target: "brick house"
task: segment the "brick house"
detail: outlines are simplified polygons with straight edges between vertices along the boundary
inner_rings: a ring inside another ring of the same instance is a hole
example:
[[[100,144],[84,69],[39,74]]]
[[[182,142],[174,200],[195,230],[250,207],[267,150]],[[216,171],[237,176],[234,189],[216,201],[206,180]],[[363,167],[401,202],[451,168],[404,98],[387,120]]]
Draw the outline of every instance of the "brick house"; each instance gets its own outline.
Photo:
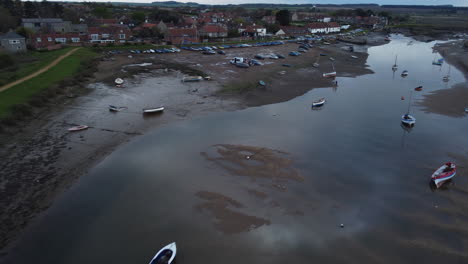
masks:
[[[326,23],[320,22],[315,22],[313,23],[309,23],[307,26],[309,32],[313,34],[324,33],[324,34],[340,32],[341,28],[340,25],[335,22]]]
[[[266,28],[261,26],[251,25],[253,26],[248,26],[244,28],[239,28],[238,31],[242,36],[257,37],[259,37],[266,36]]]
[[[228,31],[225,25],[221,24],[207,24],[203,26],[202,27],[199,31],[199,35],[202,37],[214,38],[218,38],[227,37],[228,35]]]
[[[172,44],[182,44],[199,43],[199,39],[198,32],[196,28],[170,28],[165,35],[165,41]]]
[[[38,33],[31,36],[30,41],[30,45],[36,49],[54,49],[64,44],[71,45],[79,45],[87,40],[87,35],[81,35],[78,33],[49,33],[41,34],[43,33]]]
[[[309,34],[307,27],[289,26],[282,26],[279,31],[275,33],[275,35],[280,36],[284,34],[284,35],[289,36],[296,36],[305,35]]]

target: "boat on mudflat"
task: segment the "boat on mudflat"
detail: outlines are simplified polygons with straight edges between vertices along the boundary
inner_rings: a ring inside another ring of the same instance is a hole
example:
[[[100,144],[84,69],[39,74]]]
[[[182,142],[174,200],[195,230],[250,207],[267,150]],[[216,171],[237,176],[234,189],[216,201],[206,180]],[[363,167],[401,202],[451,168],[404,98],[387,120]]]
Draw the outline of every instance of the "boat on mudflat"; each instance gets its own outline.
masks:
[[[318,100],[313,102],[312,105],[312,107],[318,107],[323,106],[326,100],[324,99],[326,98],[322,98]]]
[[[81,125],[73,127],[72,127],[67,130],[70,132],[74,132],[84,130],[90,128],[86,125]]]
[[[114,82],[115,82],[116,85],[121,85],[125,82],[124,81],[122,78],[116,78]]]
[[[456,175],[456,166],[455,164],[451,162],[447,162],[439,168],[432,174],[431,179],[435,184],[437,188],[438,188],[443,185],[446,181],[452,178]]]
[[[171,264],[174,259],[176,255],[177,250],[176,243],[174,242],[172,243],[167,245],[157,252],[155,256],[153,257],[149,263],[150,264],[158,264],[162,263],[167,264]]]
[[[201,76],[189,76],[185,77],[181,80],[184,82],[195,82],[203,80],[203,77]]]
[[[336,72],[331,72],[327,73],[323,73],[323,77],[328,78],[336,77]]]
[[[407,75],[409,74],[407,70],[404,70],[401,74],[402,78],[403,77],[409,76]]]
[[[401,118],[401,122],[405,125],[411,127],[413,127],[415,124],[416,119],[412,116],[408,114],[403,114]]]
[[[143,111],[144,114],[159,113],[164,111],[164,107],[162,105],[161,107],[151,108],[144,108]]]
[[[422,91],[423,86],[422,88],[422,86],[419,86],[414,89],[416,91]]]
[[[109,111],[114,112],[118,112],[123,110],[128,108],[126,107],[119,107],[112,105],[107,106],[109,107]]]

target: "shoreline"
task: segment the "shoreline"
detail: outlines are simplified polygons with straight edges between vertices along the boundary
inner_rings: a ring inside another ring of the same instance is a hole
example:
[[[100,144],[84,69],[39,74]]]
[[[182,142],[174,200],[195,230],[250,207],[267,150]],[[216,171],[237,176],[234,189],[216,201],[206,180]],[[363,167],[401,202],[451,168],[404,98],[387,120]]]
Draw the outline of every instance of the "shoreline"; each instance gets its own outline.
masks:
[[[150,55],[129,58],[125,55],[118,55],[99,63],[99,69],[92,80],[92,85],[79,90],[80,97],[64,100],[58,99],[55,104],[40,110],[33,120],[25,122],[3,141],[8,141],[0,152],[2,159],[0,167],[4,173],[0,180],[0,187],[5,190],[6,196],[1,205],[5,208],[0,217],[1,226],[0,255],[8,254],[8,249],[21,234],[22,230],[32,221],[41,215],[57,198],[74,184],[78,179],[115,150],[138,136],[164,125],[219,111],[233,111],[250,107],[286,101],[301,95],[315,88],[332,86],[331,80],[320,77],[323,71],[309,68],[319,53],[325,52],[329,56],[320,59],[320,68],[328,69],[332,64],[328,57],[334,55],[338,77],[353,77],[372,73],[365,64],[368,55],[366,49],[372,45],[378,45],[386,43],[377,41],[364,46],[359,46],[357,52],[351,53],[342,48],[348,44],[339,43],[328,46],[323,45],[297,57],[287,56],[288,50],[297,50],[297,44],[287,44],[270,48],[258,47],[243,49],[227,50],[228,56],[214,55],[201,55],[197,52],[184,51],[178,54],[154,55],[163,59],[151,59]],[[280,52],[288,58],[282,60],[265,60],[268,64],[247,69],[240,69],[226,63],[231,56],[251,56],[265,49],[272,52]],[[182,74],[176,69],[164,69],[165,62],[171,65],[186,65],[212,75],[214,80],[195,83],[184,83],[180,81]],[[153,67],[130,72],[123,88],[117,88],[100,83],[112,81],[115,76],[120,76],[124,65],[141,63],[149,60],[155,63]],[[237,83],[240,77],[244,83],[256,83],[260,77],[267,81],[267,89],[249,89],[242,93],[219,93],[225,87]],[[150,106],[163,103],[167,108],[164,114],[147,118],[142,116],[140,108]],[[90,129],[76,133],[68,133],[66,128],[83,123],[90,124]],[[128,110],[116,113],[108,112],[107,104],[128,106]],[[286,83],[290,88],[292,82],[296,89],[284,89]],[[293,64],[288,68],[280,65],[284,62]],[[278,75],[278,71],[286,71],[285,75]],[[358,60],[351,58],[351,54],[358,56]],[[160,98],[157,103],[152,98]]]

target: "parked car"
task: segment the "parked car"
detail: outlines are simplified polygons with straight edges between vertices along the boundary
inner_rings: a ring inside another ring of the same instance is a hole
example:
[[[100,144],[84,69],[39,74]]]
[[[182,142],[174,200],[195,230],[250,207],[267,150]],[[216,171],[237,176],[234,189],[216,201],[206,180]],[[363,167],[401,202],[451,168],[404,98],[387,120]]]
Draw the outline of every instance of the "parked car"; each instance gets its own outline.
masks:
[[[281,54],[276,54],[276,56],[280,59],[286,59],[284,58],[286,57]]]
[[[208,55],[212,55],[216,54],[216,52],[212,50],[205,50],[201,53]]]
[[[218,54],[224,55],[227,53],[223,50],[218,50]]]
[[[258,66],[263,65],[261,62],[255,59],[251,59],[250,62],[252,65],[257,65]]]
[[[264,56],[260,54],[256,54],[254,57],[254,58],[262,60],[266,59],[265,58]]]
[[[278,56],[274,54],[270,54],[268,57],[268,58],[273,59],[279,59],[279,57]]]
[[[292,51],[288,54],[291,56],[299,56],[300,54],[300,53],[296,51]]]
[[[300,49],[297,50],[302,53],[306,53],[308,51],[305,49],[300,48]]]

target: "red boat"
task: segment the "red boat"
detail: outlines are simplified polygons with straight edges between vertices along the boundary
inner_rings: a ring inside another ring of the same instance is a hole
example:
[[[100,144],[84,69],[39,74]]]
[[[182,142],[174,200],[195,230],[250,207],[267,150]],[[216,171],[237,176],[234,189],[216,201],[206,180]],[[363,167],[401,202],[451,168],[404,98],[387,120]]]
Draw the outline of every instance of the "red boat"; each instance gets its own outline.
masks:
[[[455,164],[451,162],[447,162],[439,168],[433,173],[431,178],[432,180],[435,184],[437,188],[438,188],[443,185],[446,181],[452,178],[456,175],[456,166]]]
[[[422,86],[419,86],[414,89],[416,91],[422,91],[423,86],[422,88]]]

